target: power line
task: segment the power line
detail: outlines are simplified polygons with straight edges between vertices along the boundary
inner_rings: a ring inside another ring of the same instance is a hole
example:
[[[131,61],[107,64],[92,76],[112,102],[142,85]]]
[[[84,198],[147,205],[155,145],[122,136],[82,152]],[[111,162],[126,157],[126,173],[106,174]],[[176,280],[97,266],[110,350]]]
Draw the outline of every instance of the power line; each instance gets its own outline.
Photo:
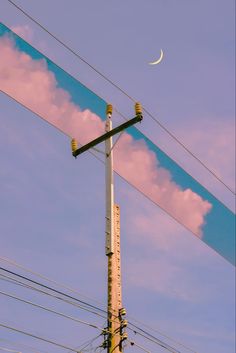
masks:
[[[1,274],[0,275],[4,278],[0,278],[1,279],[24,287],[44,294],[62,301],[66,303],[74,306],[78,308],[89,312],[103,318],[104,319],[106,319],[106,316],[104,316],[95,311],[93,311],[87,307],[85,307],[75,302],[67,300],[54,294],[50,293],[38,288],[36,288],[25,283],[12,278],[12,277]]]
[[[97,69],[86,60],[74,50],[70,48],[67,44],[56,36],[40,23],[40,22],[36,20],[19,6],[15,4],[12,0],[6,0],[15,7],[27,17],[36,24],[53,38],[65,48],[80,60],[88,66],[100,76],[118,90],[133,102],[137,101],[113,81],[107,77],[107,76]],[[193,158],[196,160],[211,174],[223,185],[234,195],[236,194],[234,190],[229,186],[213,171],[198,157],[182,142],[167,128],[151,113],[149,111],[147,108],[143,107],[143,111],[145,111],[148,116],[156,123],[176,142]]]
[[[96,302],[101,305],[104,306],[104,304],[92,298],[83,295],[74,289],[56,281],[49,278],[43,275],[28,268],[12,260],[0,256],[0,260],[4,261],[18,268],[22,269],[27,272],[39,277],[48,281],[49,282],[53,283],[74,293],[84,297],[85,298],[93,301]],[[100,310],[102,310],[101,307]]]
[[[189,347],[179,341],[178,341],[167,335],[159,330],[153,328],[148,325],[144,324],[144,323],[137,320],[133,318],[130,319],[132,319],[144,326],[145,326],[149,329],[150,329],[155,332],[159,333],[161,335],[174,343],[179,345],[188,350],[194,353],[198,353],[196,351]],[[150,335],[149,333],[145,331],[141,328],[134,324],[129,320],[129,324],[137,329],[143,330],[147,335]],[[151,334],[151,337],[155,337],[153,336]]]
[[[88,340],[76,348],[80,349],[81,352],[90,345],[97,339],[102,336],[101,335],[101,334],[97,336],[89,340]]]
[[[0,270],[14,275],[15,276],[33,283],[37,285],[52,291],[76,301],[85,305],[86,305],[86,307],[79,305],[79,307],[90,312],[105,318],[107,318],[101,315],[100,315],[96,312],[94,312],[87,308],[87,305],[90,309],[90,307],[104,313],[105,314],[107,314],[107,311],[83,301],[82,301],[77,298],[71,296],[63,292],[57,290],[53,288],[48,286],[41,283],[28,278],[13,271],[11,271],[2,267],[0,267]],[[116,322],[115,319],[119,318],[113,314],[114,319],[112,320],[111,318],[111,321]],[[72,302],[71,302],[65,301],[71,304],[75,304]],[[38,290],[34,286],[33,288],[34,290]],[[57,298],[63,300],[62,298],[59,298],[55,296]],[[39,290],[40,291],[42,292],[44,291]],[[49,293],[45,293],[48,294],[49,296]],[[12,277],[9,278],[12,279]]]
[[[72,296],[62,292],[56,289],[39,282],[31,279],[27,277],[16,273],[17,272],[11,271],[2,267],[0,267],[0,270],[11,274],[25,280],[35,284],[44,288],[50,290],[66,297],[87,306],[102,312],[105,313],[106,313],[106,311],[100,308],[86,302],[78,299],[78,298]]]
[[[22,352],[10,349],[9,349],[5,347],[0,347],[0,351],[1,350],[9,352],[18,353],[22,353]]]
[[[85,307],[75,302],[68,300],[65,299],[54,294],[50,293],[38,288],[36,288],[25,283],[15,279],[11,277],[6,275],[0,274],[0,279],[4,280],[8,282],[13,283],[18,285],[35,291],[44,294],[62,301],[66,303],[74,306],[80,309],[84,310],[100,317],[106,320],[108,318],[107,317],[95,311],[93,311],[87,307]],[[110,320],[113,322],[117,322],[116,319],[118,318],[114,315],[112,316],[115,318]],[[106,333],[106,329],[102,329],[104,333],[105,331]]]
[[[81,294],[74,290],[69,287],[68,287],[49,278],[44,276],[39,273],[34,271],[19,264],[12,260],[0,256],[0,260],[4,261],[10,264],[22,269],[26,271],[49,281],[50,282],[54,283],[70,290],[78,294]],[[153,328],[141,322],[134,318],[130,317],[132,321],[133,320],[142,325],[147,327],[149,329],[158,333],[164,337],[168,339],[174,343],[179,345],[188,350],[194,353],[198,353],[191,348],[180,342],[165,334],[159,330]],[[129,319],[129,325],[133,326],[136,329],[144,330],[142,331],[148,335],[149,335],[149,333],[133,323]],[[150,336],[155,338],[157,338],[152,335]],[[94,299],[89,298],[93,301]],[[98,328],[101,329],[103,328]]]
[[[172,353],[182,353],[178,350],[177,350],[173,347],[171,347],[171,346],[156,338],[154,339],[153,337],[153,339],[139,332],[133,330],[129,328],[134,334],[137,334],[150,341],[154,343],[163,348]]]
[[[140,193],[147,199],[157,206],[179,224],[183,226],[185,229],[195,235],[197,240],[201,241],[200,237],[199,239],[199,234],[196,233],[186,225],[184,224],[162,206],[152,199],[146,194],[136,186],[131,183],[131,182],[127,180],[120,174],[116,171],[115,172],[121,179]],[[27,110],[39,117],[39,118],[55,128],[66,136],[71,138],[71,136],[62,130],[52,123],[48,122],[47,120],[37,113],[32,110],[22,103],[5,92],[1,90],[2,94],[3,93],[12,100],[16,102]],[[206,246],[212,251],[221,256],[224,260],[228,262],[224,257],[206,243],[205,242],[205,246]],[[103,160],[96,155],[92,150],[87,151],[92,154],[99,161],[104,164],[104,160]],[[217,197],[213,195],[214,198],[221,203],[223,203]],[[196,180],[190,173],[189,175],[195,180]],[[149,139],[149,138],[144,135],[146,139],[150,140]],[[228,210],[228,206],[224,205]],[[207,191],[211,194],[208,190]],[[169,157],[167,154],[166,155]]]
[[[86,325],[99,329],[104,331],[104,329],[95,325],[88,323],[64,314],[62,313],[57,312],[48,308],[38,305],[32,302],[27,301],[23,299],[0,291],[0,295],[1,294],[8,296],[12,298],[34,306],[59,315],[72,320],[75,321],[79,322]],[[157,330],[156,330],[158,333],[172,341],[177,344],[182,346],[182,347],[187,349],[193,352],[193,353],[197,353],[197,352],[192,350],[192,349],[168,336]],[[139,330],[145,334],[149,336],[153,339],[160,341],[158,338],[152,335],[143,329],[129,321],[129,325],[133,326],[134,328]],[[129,329],[133,331],[134,332],[132,329],[132,328]],[[33,288],[34,290],[34,287],[30,287]],[[65,302],[68,303],[68,301]],[[72,303],[70,302],[69,302],[70,304]],[[85,309],[84,306],[83,309]]]
[[[49,312],[53,313],[71,320],[100,330],[102,331],[102,335],[106,331],[104,328],[100,327],[82,320],[75,318],[74,317],[65,315],[65,314],[37,304],[23,299],[5,292],[0,291],[0,294],[4,295],[11,298],[31,305]],[[138,334],[154,343],[155,343],[168,350],[171,352],[175,353],[179,353],[181,352],[175,350],[173,351],[174,348],[157,338],[141,328],[129,322],[129,325],[133,326],[137,329],[144,333],[145,334],[142,334],[128,327],[133,333]],[[182,346],[184,347],[189,349],[189,348],[183,345]],[[101,334],[99,334],[96,338],[100,336]],[[192,352],[196,353],[198,352],[195,352],[191,350]],[[83,349],[87,347],[88,346],[84,347],[83,348]],[[176,343],[180,344],[179,342]]]
[[[35,335],[26,331],[21,330],[17,328],[13,327],[0,323],[0,326],[12,331],[14,331],[28,336],[42,341],[46,342],[64,349],[72,351],[78,353],[82,353],[82,352],[71,347],[69,347],[63,344],[58,343],[58,342],[47,339],[40,336]]]
[[[154,343],[155,343],[171,352],[176,353],[180,353],[180,351],[176,350],[173,351],[174,348],[172,347],[168,344],[159,339],[152,335],[147,332],[139,327],[131,323],[129,323],[143,333],[141,333],[129,327],[127,328],[131,331],[136,334],[138,334],[150,341]],[[65,317],[72,319],[72,320],[75,319],[74,321],[79,321],[74,318],[66,316],[65,315],[39,305],[33,303],[11,295],[6,295],[16,299],[17,299],[26,303],[29,304],[39,307],[42,309],[46,310]],[[98,329],[102,329],[103,334],[106,330],[100,327],[95,327],[95,325],[88,323],[86,323],[90,326],[94,327]],[[66,303],[73,304],[73,305],[75,304],[71,302],[65,301]],[[97,314],[105,319],[106,317]],[[61,299],[61,298],[56,297],[56,298]],[[1,292],[0,292],[0,293],[5,294]],[[33,289],[35,289],[34,286]],[[42,291],[40,290],[39,290],[40,292]]]
[[[192,230],[182,223],[164,208],[155,201],[152,199],[136,186],[134,185],[124,177],[115,170],[113,171],[120,177],[128,184],[131,186],[156,205],[176,221],[193,234],[198,238],[199,238],[199,234],[196,233],[192,231]],[[0,90],[0,91],[12,100],[14,101],[29,111],[33,114],[37,116],[42,120],[59,131],[66,136],[70,138],[73,136],[71,136],[56,125],[49,121],[38,113],[37,113],[15,98],[9,95],[7,92]],[[138,129],[136,128],[144,137],[147,141],[149,141],[159,149],[161,150],[155,143]],[[92,154],[95,158],[104,164],[104,160],[103,160],[96,155],[92,150],[87,151]],[[195,177],[186,171],[181,167],[188,176],[189,176],[198,183],[199,183]],[[218,202],[222,203],[224,203],[220,200],[214,195],[206,188],[204,187]],[[127,120],[123,114],[119,113],[125,121],[126,120]],[[172,159],[166,152],[162,152],[164,153],[171,159]],[[228,205],[223,205],[228,209],[229,209]],[[77,144],[81,146],[80,142]],[[207,242],[205,244],[208,246]],[[179,164],[175,162],[177,165]]]
[[[106,330],[104,330],[104,328],[98,326],[90,323],[83,320],[81,320],[71,316],[69,316],[61,312],[56,311],[49,308],[35,303],[24,299],[13,295],[2,291],[0,291],[0,294],[16,300],[33,306],[60,316],[66,318],[75,322],[80,323],[93,328],[101,330],[106,332]]]
[[[0,260],[1,260],[10,264],[25,271],[41,278],[68,290],[85,298],[98,303],[100,305],[105,305],[100,302],[87,296],[83,295],[74,289],[64,284],[60,283],[45,276],[26,267],[14,261],[7,258],[3,257],[0,256]]]
[[[23,348],[28,349],[32,351],[38,351],[39,353],[39,349],[35,347],[28,345],[18,342],[10,341],[12,340],[4,339],[0,338],[0,341],[9,344],[16,346],[22,347]],[[40,348],[40,353],[50,353],[46,351],[45,351]]]

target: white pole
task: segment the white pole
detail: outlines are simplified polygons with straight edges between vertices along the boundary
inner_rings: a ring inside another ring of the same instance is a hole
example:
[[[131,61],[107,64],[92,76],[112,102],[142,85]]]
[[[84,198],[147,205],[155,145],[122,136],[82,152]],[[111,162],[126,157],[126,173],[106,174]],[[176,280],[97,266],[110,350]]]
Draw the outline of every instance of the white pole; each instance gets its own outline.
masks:
[[[113,147],[112,137],[105,140],[105,158],[106,180],[106,256],[110,255],[114,253],[114,238],[113,219],[114,197],[113,171],[113,156],[112,145]],[[112,122],[111,118],[112,114],[112,106],[107,104],[107,112],[106,110],[107,115],[105,127],[105,131],[108,132],[112,129]]]

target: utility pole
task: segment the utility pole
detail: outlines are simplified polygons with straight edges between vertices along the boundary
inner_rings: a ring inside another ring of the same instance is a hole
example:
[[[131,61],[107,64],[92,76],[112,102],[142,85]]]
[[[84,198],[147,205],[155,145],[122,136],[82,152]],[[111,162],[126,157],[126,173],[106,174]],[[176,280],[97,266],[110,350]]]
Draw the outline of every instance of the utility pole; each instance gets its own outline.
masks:
[[[112,130],[112,105],[108,104],[106,110],[105,134],[99,137],[78,149],[77,142],[74,138],[71,142],[72,153],[75,158],[80,154],[95,146],[100,142],[105,141],[105,170],[106,192],[106,232],[105,253],[108,260],[107,283],[107,330],[104,330],[104,341],[102,347],[107,349],[107,353],[118,353],[123,352],[122,346],[124,341],[128,338],[127,334],[125,331],[127,324],[127,320],[125,320],[126,311],[122,306],[121,264],[120,255],[120,207],[114,203],[114,188],[113,165],[113,146],[112,136],[123,131],[128,127],[142,121],[142,112],[140,103],[135,103],[135,110],[136,116],[132,119],[117,127]]]
[[[113,165],[113,144],[112,137],[105,140],[105,148],[106,190],[106,253],[108,260],[108,278],[107,282],[108,288],[108,300],[107,304],[108,320],[108,327],[107,350],[108,353],[114,352],[115,353],[122,352],[122,340],[124,340],[125,336],[122,331],[123,331],[124,327],[122,327],[123,322],[121,314],[122,305],[121,288],[121,273],[120,250],[120,210],[119,206],[114,204],[114,188]],[[112,130],[112,106],[107,104],[107,118],[106,120],[105,131],[108,132]]]

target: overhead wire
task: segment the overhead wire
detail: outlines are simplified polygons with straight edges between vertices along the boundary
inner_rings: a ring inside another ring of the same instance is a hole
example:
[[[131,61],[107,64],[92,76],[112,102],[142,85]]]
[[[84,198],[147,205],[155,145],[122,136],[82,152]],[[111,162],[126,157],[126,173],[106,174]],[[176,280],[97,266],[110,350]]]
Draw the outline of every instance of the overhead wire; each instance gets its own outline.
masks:
[[[31,301],[26,300],[17,296],[1,291],[0,290],[0,294],[5,296],[30,305],[35,307],[46,311],[57,315],[73,321],[78,323],[83,324],[90,327],[101,330],[101,331],[105,331],[103,327],[100,327],[98,326],[85,321],[65,314],[61,312],[56,311],[42,305],[37,304]]]
[[[90,300],[95,302],[100,305],[104,306],[104,304],[96,300],[82,294],[76,290],[66,285],[54,280],[47,277],[22,265],[8,258],[0,256],[0,260],[5,262],[18,268],[34,275],[49,282],[68,290],[71,292]]]
[[[175,349],[174,352],[173,350],[174,348],[172,347],[168,344],[150,334],[144,330],[136,326],[137,330],[133,330],[132,328],[128,327],[129,330],[136,334],[138,334],[147,339],[153,342],[170,351],[171,352],[179,353],[181,352]],[[40,308],[46,310],[75,321],[79,322],[84,323],[92,327],[99,329],[101,329],[103,335],[106,331],[107,330],[103,328],[96,325],[91,324],[84,321],[82,321],[72,317],[70,317],[62,313],[60,313],[50,309],[22,299],[18,297],[10,295],[7,292],[7,296],[10,296],[10,297],[24,302]],[[144,333],[145,334],[143,334],[137,331],[139,330]],[[1,294],[5,294],[4,293],[0,291]],[[71,304],[75,304],[70,302],[69,302]],[[102,315],[97,314],[100,316]],[[101,317],[105,318],[104,316]]]
[[[22,352],[10,349],[6,347],[0,347],[0,351],[1,350],[9,352],[18,353],[22,353]]]
[[[105,320],[107,320],[107,316],[105,316],[99,312],[94,311],[87,307],[79,304],[77,302],[71,301],[57,295],[50,293],[46,291],[27,284],[11,277],[3,274],[0,274],[0,279],[1,279],[10,283],[16,284],[23,287],[30,289],[37,292],[42,293],[51,297],[55,298],[64,302],[70,305],[74,306],[78,308],[86,311],[90,313],[98,316]],[[112,322],[117,322],[117,318],[114,314],[113,317],[114,318],[109,320]],[[106,332],[106,329],[103,328],[103,332]]]
[[[95,299],[89,297],[82,294],[76,290],[64,284],[58,282],[45,276],[26,267],[16,262],[5,257],[0,256],[0,261],[3,261],[18,268],[23,270],[47,281],[57,285],[74,293],[85,298],[95,302],[100,305],[105,306],[104,304],[100,302]],[[106,310],[103,311],[107,312]],[[112,308],[111,311],[113,311]]]
[[[71,301],[57,295],[53,294],[41,289],[37,288],[36,288],[25,283],[23,283],[17,280],[12,278],[9,276],[0,274],[0,279],[7,281],[32,290],[37,292],[42,293],[46,295],[57,299],[66,303],[74,306],[80,309],[84,310],[100,317],[104,319],[106,319],[106,316],[103,315],[98,312],[92,310],[77,303],[78,302]]]
[[[96,340],[100,337],[101,337],[101,333],[100,335],[97,335],[96,337],[89,339],[91,340],[85,340],[87,341],[77,347],[78,350],[79,348],[81,352],[90,345]]]
[[[150,329],[155,332],[156,332],[162,336],[166,338],[176,344],[177,344],[182,347],[194,353],[198,353],[196,351],[191,348],[187,346],[181,342],[174,339],[168,335],[167,335],[159,330],[155,329],[144,323],[135,319],[130,317],[131,319],[132,320],[133,320],[144,326],[145,326],[149,329]],[[129,318],[128,316],[129,325],[133,326],[135,329],[139,329],[141,330],[148,335],[150,335],[149,333],[138,326],[132,323],[133,322],[129,320]],[[151,337],[154,337],[152,334]]]
[[[138,331],[128,327],[128,329],[135,333],[136,334],[138,334],[145,338],[146,338],[151,341],[157,344],[158,344],[164,348],[168,349],[172,349],[172,347],[161,340],[148,333],[144,330],[138,327],[136,328],[140,331],[144,333],[142,333],[138,332]],[[1,267],[0,268],[2,271],[6,270],[6,272],[9,272],[14,274],[14,272],[12,271],[7,270]],[[104,318],[106,318],[107,317],[102,316],[97,313],[96,314]],[[176,353],[181,353],[177,350],[173,351]],[[15,274],[15,275],[21,277],[25,277],[20,275]],[[37,281],[33,281],[32,280],[33,283]],[[29,280],[30,282],[32,281],[31,280]],[[68,303],[72,304],[71,302]],[[168,351],[172,352],[171,350]],[[45,287],[44,284],[43,287]],[[47,292],[46,294],[48,294]],[[67,300],[66,302],[68,302]],[[63,296],[63,293],[62,294]],[[148,336],[150,337],[147,337]]]
[[[195,232],[186,225],[183,223],[173,215],[167,210],[155,201],[136,186],[134,185],[129,181],[124,178],[121,174],[116,171],[114,171],[121,179],[141,194],[152,203],[158,207],[173,219],[179,224],[183,226],[186,230],[190,232],[200,241],[202,241],[198,233]],[[71,136],[59,128],[54,124],[50,122],[49,122],[43,117],[39,114],[35,112],[19,101],[11,96],[7,93],[1,90],[0,91],[12,100],[16,102],[30,112],[37,116],[41,119],[46,122],[51,126],[52,126],[66,136],[71,138]],[[105,164],[104,160],[102,159],[96,154],[91,150],[87,151],[92,155],[99,161],[104,164]],[[206,246],[212,251],[219,255],[219,253],[209,245],[207,243],[203,244]],[[214,198],[220,202],[221,202],[215,195]],[[221,255],[221,256],[228,264],[228,261]],[[229,207],[225,205],[224,205],[227,209]]]
[[[61,286],[62,287],[69,289],[73,291],[78,294],[81,294],[74,290],[73,290],[69,287],[65,286],[65,285],[50,279],[50,278],[44,276],[39,273],[32,270],[17,263],[16,262],[5,257],[0,256],[0,260],[4,261],[8,263],[26,271],[30,273],[40,277],[40,278],[48,280],[48,281]],[[159,330],[153,328],[141,322],[134,318],[130,317],[130,319],[135,321],[140,324],[147,327],[149,329],[150,329],[171,341],[176,344],[177,344],[190,351],[194,353],[198,353],[191,348],[180,342],[165,334]],[[127,317],[129,324],[129,325],[133,326],[135,329],[139,329],[143,331],[145,334],[149,335],[149,333],[130,321],[129,316]],[[155,338],[157,338],[152,335],[150,336]],[[100,327],[99,329],[104,329]]]
[[[158,338],[152,335],[146,331],[129,321],[129,323],[128,329],[131,331],[137,333],[135,334],[140,333],[137,331],[140,331],[151,338],[151,340],[156,340],[157,342],[163,344],[163,345],[167,344]],[[194,351],[190,348],[183,344],[179,342],[178,342],[170,337],[165,335],[165,337],[169,339],[187,349],[195,353],[197,353],[198,352]],[[67,300],[65,300],[57,296],[51,295],[54,297],[56,297],[56,299],[60,299],[69,304],[75,305],[77,308],[78,304]],[[28,285],[25,285],[26,287],[43,293],[51,296],[50,294],[41,290],[35,288]],[[99,314],[95,312],[92,312],[94,314],[98,315],[98,316],[103,318],[106,319],[106,317]],[[85,310],[91,312],[91,311],[86,308],[82,308]],[[130,327],[129,327],[130,325],[136,328],[135,329],[135,330]],[[104,332],[107,330],[103,329],[103,333]],[[80,308],[81,308],[80,304],[79,307]],[[115,320],[111,320],[114,321],[115,323]],[[100,329],[102,329],[101,326]]]
[[[69,350],[73,352],[79,353],[83,353],[82,352],[71,347],[67,346],[64,344],[58,343],[57,341],[53,341],[49,339],[36,335],[27,331],[22,330],[18,328],[7,325],[3,323],[0,323],[0,326],[9,330],[20,333],[25,335],[51,344],[61,348],[64,349]]]
[[[41,347],[39,351],[39,348],[34,347],[30,345],[24,344],[23,343],[14,341],[7,339],[0,338],[1,343],[2,342],[6,342],[4,343],[10,344],[14,346],[21,347],[25,349],[40,353],[50,353],[47,351],[41,349]]]
[[[137,334],[149,341],[152,342],[157,345],[172,353],[180,353],[182,352],[173,347],[168,344],[167,344],[161,340],[160,340],[156,338],[151,338],[141,333],[136,331],[129,328],[134,334]]]
[[[77,52],[70,47],[63,41],[56,36],[38,21],[35,19],[18,5],[11,0],[6,0],[21,12],[32,21],[38,25],[39,27],[53,38],[59,43],[76,57],[89,67],[101,77],[110,84],[118,90],[133,102],[138,101],[132,97],[112,80],[107,77],[107,76],[97,69],[86,60]],[[234,190],[229,186],[212,170],[198,157],[178,138],[153,115],[147,108],[143,107],[143,111],[156,123],[176,142],[193,158],[196,160],[212,175],[223,185],[234,195],[236,194]]]
[[[35,284],[49,290],[68,298],[87,306],[90,308],[95,309],[101,312],[106,313],[106,311],[98,307],[86,302],[81,300],[66,293],[60,291],[56,289],[39,282],[22,275],[19,274],[13,271],[11,271],[3,267],[0,267],[0,271],[1,270],[15,276],[27,281]]]
[[[94,70],[111,84],[118,89],[129,98],[133,101],[135,101],[135,100],[113,82],[106,77],[106,76],[102,74],[91,65],[78,55],[61,41],[53,35],[31,17],[23,11],[15,4],[10,0],[8,0],[11,4],[15,6],[20,10],[33,21],[35,22],[49,34],[61,44],[69,50],[81,60],[84,62]],[[150,114],[150,112],[146,110],[147,109],[143,107],[143,111],[144,111],[154,120],[175,140],[188,152],[189,152],[191,156],[198,160],[201,164],[225,186],[234,194],[235,194],[230,188],[209,169],[208,168],[205,164],[203,164],[201,160],[196,157],[192,152],[187,149],[185,145],[180,142],[168,129],[166,129],[164,125],[160,124],[160,122],[156,120],[156,118]],[[127,181],[125,182],[127,182],[132,186],[134,187],[140,192],[136,187]],[[57,130],[58,129],[65,134],[65,132],[61,130],[57,127]],[[171,337],[165,336],[169,339]],[[51,124],[55,127],[56,127],[55,125]],[[143,196],[147,197],[145,194]],[[170,216],[173,218],[172,214]],[[177,342],[175,342],[179,344],[181,343]],[[183,344],[183,347],[188,348],[184,346]],[[25,107],[28,109],[30,108]],[[46,121],[50,124],[47,120]],[[95,157],[97,158],[96,154]],[[98,159],[101,161],[99,158]]]

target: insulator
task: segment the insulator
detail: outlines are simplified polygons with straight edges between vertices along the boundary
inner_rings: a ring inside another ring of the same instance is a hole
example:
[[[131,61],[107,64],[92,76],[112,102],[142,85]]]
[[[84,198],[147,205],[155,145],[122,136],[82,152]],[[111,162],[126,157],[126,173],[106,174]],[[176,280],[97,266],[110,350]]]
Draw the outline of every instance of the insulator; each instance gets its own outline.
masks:
[[[121,337],[121,341],[123,341],[127,339],[128,339],[128,334],[126,332],[122,334]]]
[[[126,315],[126,309],[125,308],[121,308],[120,310],[119,308],[119,315],[122,316]]]
[[[136,115],[141,114],[142,114],[142,107],[140,103],[138,102],[136,103],[135,104],[135,111]]]
[[[121,323],[121,327],[123,328],[127,327],[128,323],[128,320],[122,320]]]
[[[108,114],[112,114],[112,112],[113,108],[111,104],[107,104],[106,111],[107,116]]]
[[[71,147],[72,153],[76,151],[78,149],[78,145],[76,139],[73,138],[71,141]]]
[[[104,341],[100,347],[104,349],[108,348],[108,342],[106,341]]]

